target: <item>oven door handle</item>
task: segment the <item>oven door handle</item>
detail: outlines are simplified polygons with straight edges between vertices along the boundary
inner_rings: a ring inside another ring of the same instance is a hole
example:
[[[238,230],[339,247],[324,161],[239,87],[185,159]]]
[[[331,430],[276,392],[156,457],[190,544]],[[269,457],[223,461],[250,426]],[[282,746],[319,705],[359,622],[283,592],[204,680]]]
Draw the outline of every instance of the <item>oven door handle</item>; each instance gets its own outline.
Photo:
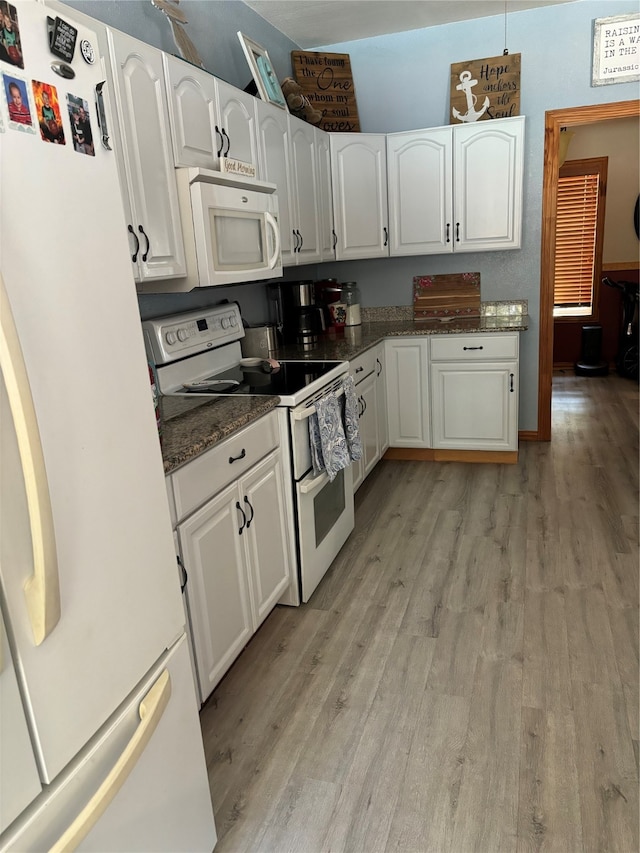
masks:
[[[295,421],[300,421],[309,418],[311,415],[316,413],[316,409],[314,404],[303,409],[293,411],[292,416]],[[338,397],[342,396],[344,393],[344,389],[342,387],[334,391],[335,396]]]
[[[329,482],[329,478],[327,472],[321,472],[320,474],[310,479],[306,478],[300,482],[299,487],[300,493],[305,495],[318,490],[328,482]]]

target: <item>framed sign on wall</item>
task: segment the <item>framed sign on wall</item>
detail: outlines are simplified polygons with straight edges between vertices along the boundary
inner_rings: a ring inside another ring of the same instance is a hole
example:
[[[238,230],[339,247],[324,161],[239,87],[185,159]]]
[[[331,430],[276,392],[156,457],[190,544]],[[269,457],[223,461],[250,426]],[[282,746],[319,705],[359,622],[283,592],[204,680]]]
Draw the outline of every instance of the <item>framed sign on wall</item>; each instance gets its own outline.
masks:
[[[292,67],[295,79],[301,88],[303,94],[314,108],[323,114],[317,126],[326,131],[339,132],[360,132],[360,125],[349,55],[295,50],[291,52]]]
[[[489,120],[520,115],[520,82],[521,54],[517,53],[456,63],[451,65],[450,90],[450,122],[454,124]]]
[[[640,14],[631,14],[598,19],[594,19],[592,86],[606,85],[623,82],[634,82],[640,80]]]

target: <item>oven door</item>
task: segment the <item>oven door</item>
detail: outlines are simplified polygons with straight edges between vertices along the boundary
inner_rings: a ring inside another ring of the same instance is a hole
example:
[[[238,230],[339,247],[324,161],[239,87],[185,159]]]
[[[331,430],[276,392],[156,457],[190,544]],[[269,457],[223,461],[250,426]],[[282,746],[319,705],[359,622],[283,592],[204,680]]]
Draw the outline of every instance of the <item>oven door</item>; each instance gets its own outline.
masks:
[[[307,602],[350,534],[354,526],[354,512],[352,466],[340,470],[332,482],[326,473],[315,475],[312,470],[296,485],[298,538],[300,553],[301,596],[303,602]]]

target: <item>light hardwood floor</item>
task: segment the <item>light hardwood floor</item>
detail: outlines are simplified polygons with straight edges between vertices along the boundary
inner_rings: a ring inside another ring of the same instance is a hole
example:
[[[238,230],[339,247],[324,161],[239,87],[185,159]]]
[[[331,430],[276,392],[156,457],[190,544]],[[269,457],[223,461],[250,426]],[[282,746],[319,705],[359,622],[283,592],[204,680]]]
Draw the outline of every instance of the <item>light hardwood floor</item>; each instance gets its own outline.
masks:
[[[275,609],[206,704],[201,717],[219,839],[218,853],[249,851],[452,853],[638,851],[638,385],[618,377],[579,377],[554,376],[552,443],[521,443],[518,465],[382,461],[356,495],[356,529],[307,606]]]

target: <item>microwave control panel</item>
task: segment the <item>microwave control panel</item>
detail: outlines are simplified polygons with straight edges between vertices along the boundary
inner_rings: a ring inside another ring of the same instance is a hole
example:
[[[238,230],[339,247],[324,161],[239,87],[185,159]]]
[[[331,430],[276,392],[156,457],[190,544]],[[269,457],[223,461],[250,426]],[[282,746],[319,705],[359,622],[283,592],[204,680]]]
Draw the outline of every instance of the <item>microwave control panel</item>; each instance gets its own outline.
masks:
[[[177,315],[172,315],[143,321],[143,328],[147,357],[157,366],[189,355],[193,355],[218,346],[238,340],[244,336],[244,329],[238,305],[233,303],[223,305]]]

